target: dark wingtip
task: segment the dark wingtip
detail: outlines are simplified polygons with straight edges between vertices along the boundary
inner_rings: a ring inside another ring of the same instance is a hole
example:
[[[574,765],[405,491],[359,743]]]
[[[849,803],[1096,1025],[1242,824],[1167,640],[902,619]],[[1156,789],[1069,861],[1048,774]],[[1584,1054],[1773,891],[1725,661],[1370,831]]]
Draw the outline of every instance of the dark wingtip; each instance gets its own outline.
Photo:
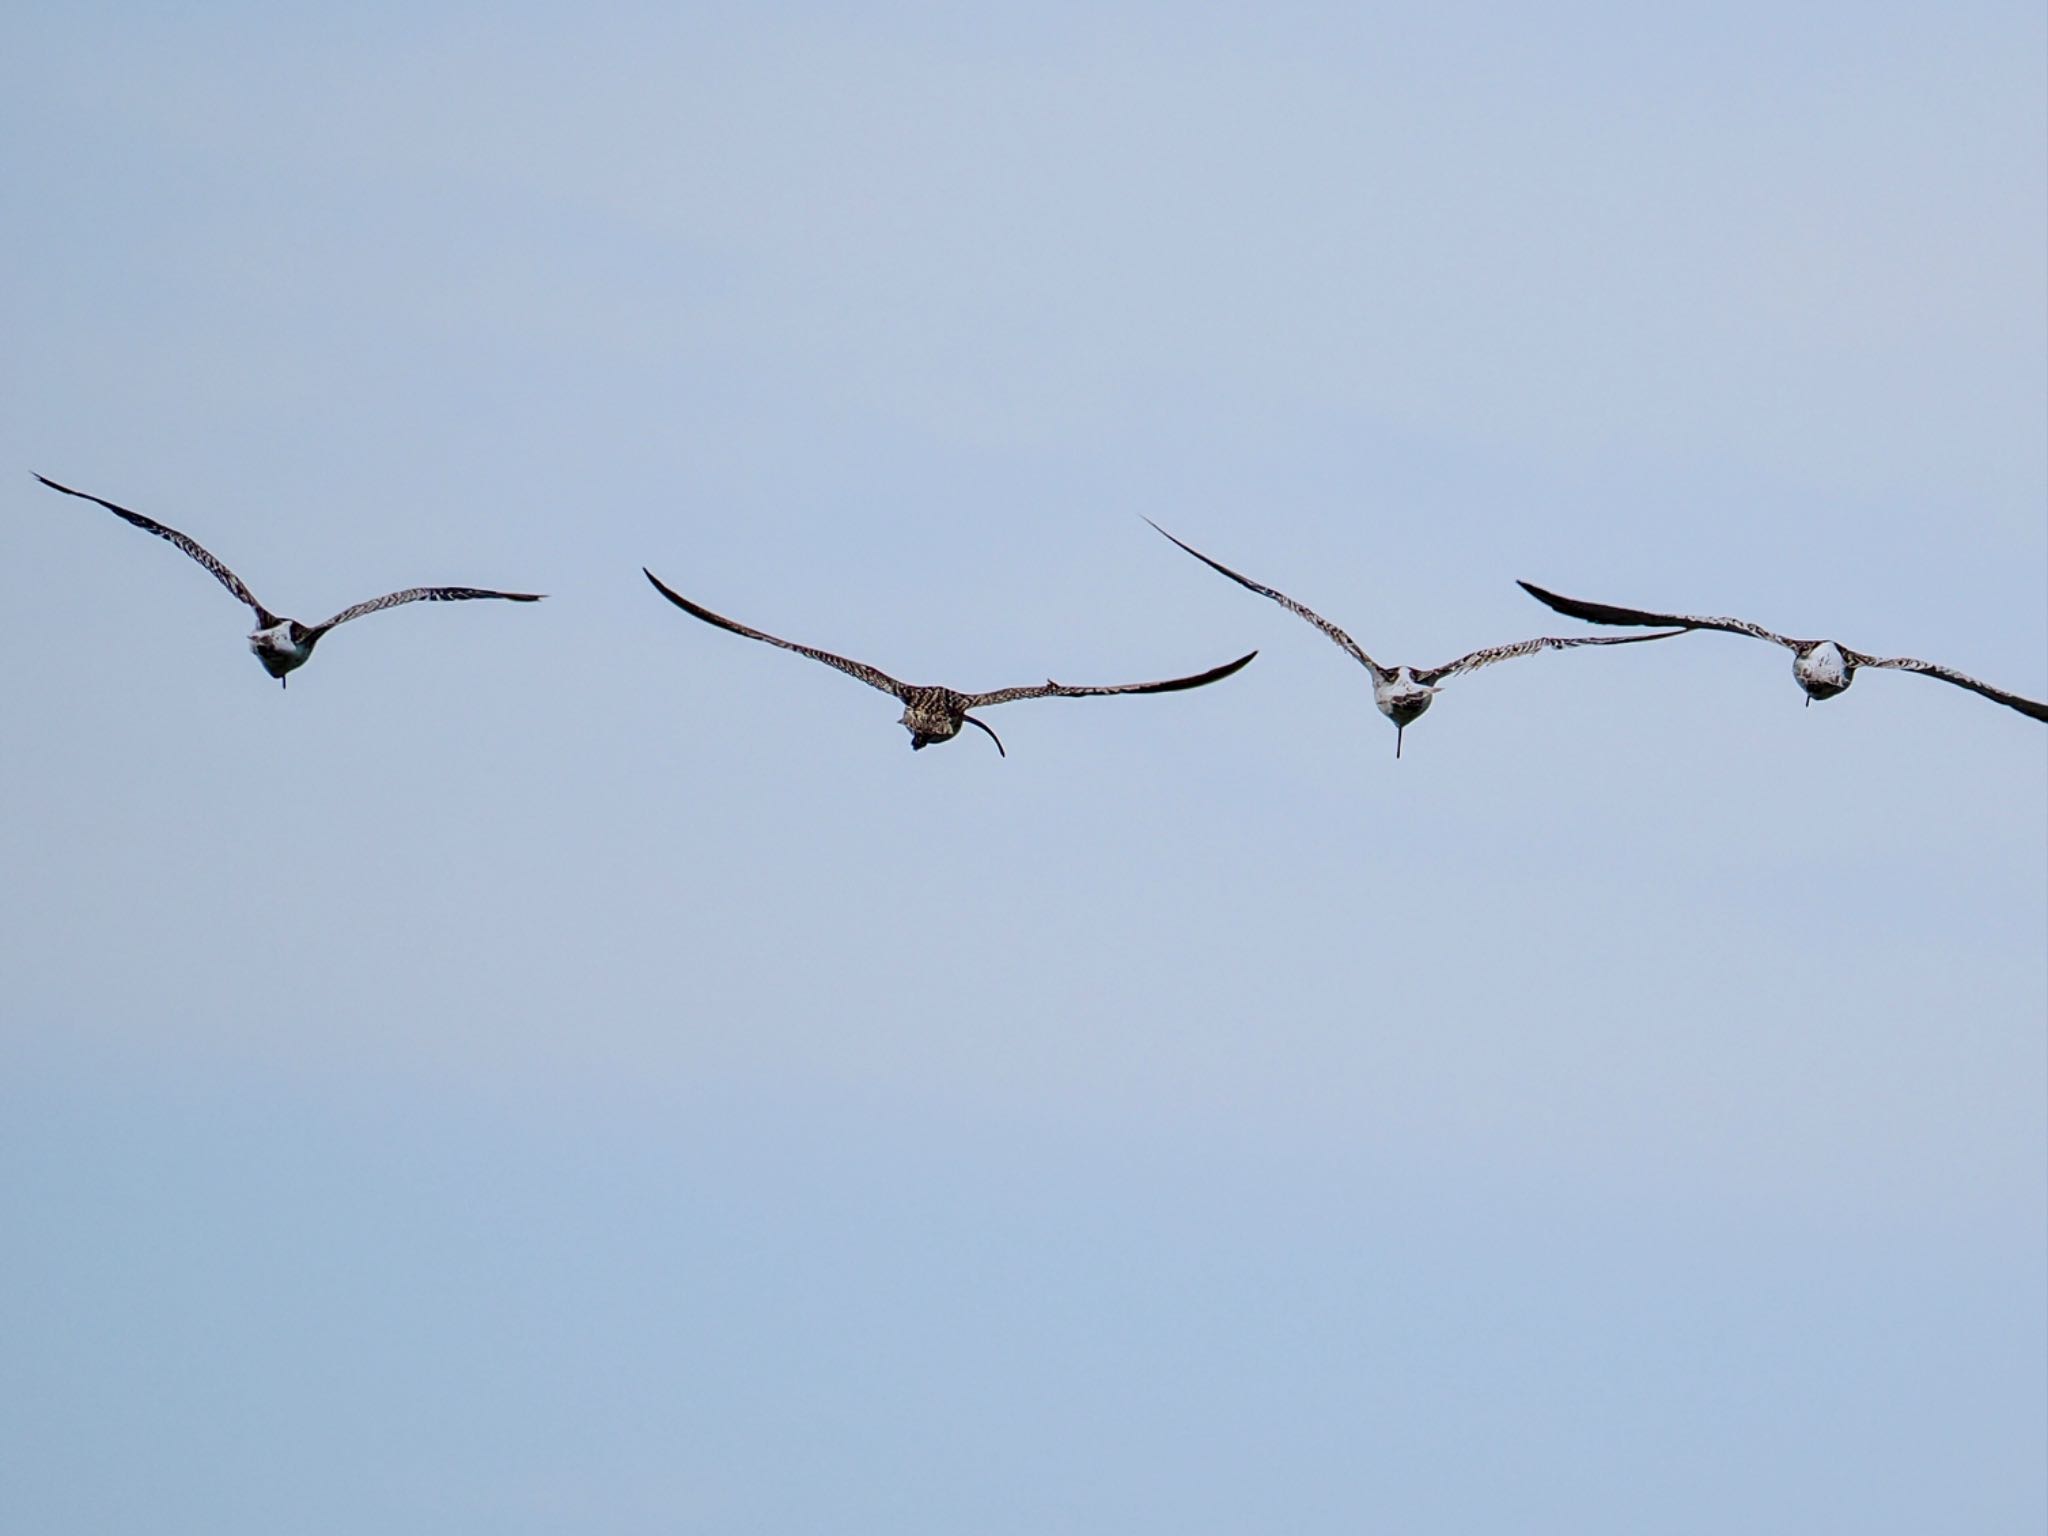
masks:
[[[1169,532],[1149,517],[1139,514],[1146,523],[1162,536],[1185,552],[1213,566],[1215,562]]]
[[[1144,685],[1135,691],[1157,693],[1185,690],[1212,684],[1234,674],[1247,665],[1259,653],[1255,650],[1232,661],[1199,673],[1158,684]]]
[[[1206,560],[1207,557],[1201,556],[1189,546],[1168,531],[1148,516],[1139,514],[1144,521],[1162,536],[1166,538],[1184,551]]]

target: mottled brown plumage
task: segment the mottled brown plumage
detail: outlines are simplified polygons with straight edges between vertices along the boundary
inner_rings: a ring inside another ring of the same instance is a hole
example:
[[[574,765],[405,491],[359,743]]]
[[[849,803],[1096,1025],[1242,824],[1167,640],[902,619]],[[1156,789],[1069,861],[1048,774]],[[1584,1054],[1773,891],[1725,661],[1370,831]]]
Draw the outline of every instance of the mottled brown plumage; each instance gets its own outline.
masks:
[[[787,649],[835,668],[897,698],[905,705],[899,721],[910,733],[913,751],[955,737],[964,725],[973,725],[991,736],[1002,755],[1007,755],[997,734],[967,711],[1026,698],[1069,697],[1170,692],[1202,686],[1228,676],[1249,663],[1256,651],[1203,673],[1153,682],[1118,685],[1083,686],[1065,685],[1050,681],[980,693],[961,692],[939,685],[909,685],[870,665],[823,650],[786,640],[725,618],[678,594],[643,566],[643,573],[660,594],[695,618],[742,636]]]

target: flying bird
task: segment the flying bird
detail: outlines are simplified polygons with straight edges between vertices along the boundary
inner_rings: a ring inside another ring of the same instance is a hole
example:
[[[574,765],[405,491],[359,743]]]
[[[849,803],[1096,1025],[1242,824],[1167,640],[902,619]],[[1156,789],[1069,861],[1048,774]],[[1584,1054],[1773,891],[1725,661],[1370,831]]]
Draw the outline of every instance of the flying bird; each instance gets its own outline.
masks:
[[[1628,626],[1677,625],[1687,629],[1709,629],[1750,636],[1782,646],[1793,653],[1793,676],[1806,695],[1806,703],[1832,698],[1848,689],[1858,668],[1871,667],[1922,673],[1972,691],[2017,710],[2035,720],[2048,721],[2048,705],[1991,686],[1948,667],[1908,657],[1882,658],[1853,650],[1834,641],[1793,639],[1738,618],[1659,614],[1564,597],[1521,580],[1523,589],[1555,611],[1590,622]]]
[[[1346,632],[1296,600],[1256,582],[1187,545],[1147,518],[1148,523],[1181,549],[1242,586],[1273,601],[1316,627],[1367,669],[1373,680],[1375,705],[1396,726],[1396,759],[1400,757],[1404,728],[1428,710],[1440,685],[1448,679],[1495,663],[1554,649],[1566,649],[1590,644],[1635,643],[1671,637],[1684,631],[1675,628],[1663,634],[1620,637],[1544,637],[1477,650],[1436,668],[1386,667],[1374,661]]]
[[[54,491],[95,502],[126,521],[175,545],[211,574],[238,600],[255,613],[258,627],[247,637],[250,648],[266,671],[287,687],[287,674],[306,663],[319,639],[338,625],[374,612],[412,602],[499,599],[520,602],[538,601],[542,595],[504,592],[466,587],[415,587],[394,592],[350,606],[321,623],[310,625],[278,616],[259,602],[244,582],[206,549],[181,532],[97,496],[67,487],[38,474],[35,478]]]
[[[832,667],[899,699],[905,707],[899,722],[910,732],[913,751],[954,738],[967,723],[990,735],[1002,757],[1007,755],[995,731],[967,711],[1022,699],[1160,693],[1198,687],[1221,680],[1247,665],[1256,651],[1199,674],[1153,682],[1104,686],[1071,686],[1049,681],[980,693],[964,693],[940,685],[909,685],[867,664],[758,631],[717,614],[679,595],[643,566],[643,574],[666,599],[694,617],[739,635],[787,649]]]

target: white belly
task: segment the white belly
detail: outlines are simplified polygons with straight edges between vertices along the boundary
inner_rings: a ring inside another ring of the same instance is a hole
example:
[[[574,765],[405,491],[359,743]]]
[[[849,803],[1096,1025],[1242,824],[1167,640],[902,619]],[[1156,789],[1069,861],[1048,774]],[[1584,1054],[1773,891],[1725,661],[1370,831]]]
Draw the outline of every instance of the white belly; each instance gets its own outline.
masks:
[[[279,677],[303,664],[310,654],[310,648],[292,638],[290,620],[277,625],[252,632],[248,638],[249,647],[270,675]]]

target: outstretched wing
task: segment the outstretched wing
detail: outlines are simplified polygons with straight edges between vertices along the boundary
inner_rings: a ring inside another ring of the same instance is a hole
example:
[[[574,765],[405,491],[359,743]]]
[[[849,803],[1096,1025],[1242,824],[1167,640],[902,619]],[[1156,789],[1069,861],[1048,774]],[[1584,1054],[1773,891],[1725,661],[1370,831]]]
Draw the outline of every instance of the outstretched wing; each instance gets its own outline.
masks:
[[[128,522],[173,544],[209,572],[235,597],[254,611],[265,626],[277,623],[277,616],[268,611],[253,595],[244,582],[207,550],[186,535],[133,511],[98,497],[63,485],[37,473],[36,478],[44,485],[58,492],[94,502]]]
[[[874,667],[839,655],[786,640],[748,627],[714,613],[688,600],[668,587],[643,566],[643,573],[659,592],[671,602],[694,617],[742,636],[790,650],[838,669],[882,691],[902,697],[907,686]]]
[[[1746,635],[1766,640],[1795,651],[1802,649],[1799,642],[1742,619],[1654,613],[1564,597],[1523,581],[1517,582],[1524,590],[1554,610],[1589,622],[1630,626],[1679,627],[1693,629],[1709,629]]]
[[[418,601],[459,601],[481,599],[498,599],[522,602],[538,601],[544,595],[515,593],[464,587],[416,587],[395,592],[359,603],[345,609],[319,625],[311,627],[311,634],[317,637],[341,624],[373,612]]]
[[[1026,698],[1053,697],[1076,697],[1121,694],[1144,694],[1183,690],[1215,682],[1240,670],[1256,655],[1254,651],[1223,665],[1198,674],[1160,681],[1121,685],[1093,686],[1062,685],[1048,680],[1045,684],[1020,686],[985,693],[960,695],[966,709],[979,708]]]
[[[1346,632],[1304,605],[1275,590],[1262,585],[1195,550],[1147,518],[1147,522],[1171,542],[1218,572],[1248,589],[1273,601],[1316,627],[1374,674],[1376,682],[1384,672]]]
[[[1848,651],[1846,655],[1854,666],[1903,670],[1925,674],[1969,690],[2010,707],[2036,720],[2048,722],[2048,705],[1992,687],[1951,668],[1908,657],[1879,658]]]
[[[1416,680],[1427,686],[1432,686],[1446,679],[1503,661],[1554,649],[1565,649],[1583,646],[1640,643],[1674,637],[1687,632],[1681,628],[1640,636],[1622,636],[1540,637],[1517,643],[1481,649],[1437,668],[1415,671]]]

